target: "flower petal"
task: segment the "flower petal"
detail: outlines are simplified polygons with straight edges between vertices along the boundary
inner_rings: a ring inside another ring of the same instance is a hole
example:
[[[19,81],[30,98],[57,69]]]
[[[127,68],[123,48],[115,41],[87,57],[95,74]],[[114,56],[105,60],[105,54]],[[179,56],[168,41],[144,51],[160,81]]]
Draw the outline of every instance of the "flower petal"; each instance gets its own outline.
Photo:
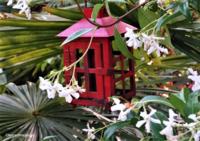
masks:
[[[117,104],[112,106],[111,107],[111,111],[121,111],[125,109],[127,107],[123,104]]]
[[[146,121],[145,120],[141,120],[136,123],[136,127],[139,128],[144,124],[145,124]]]
[[[80,94],[76,92],[71,93],[71,95],[76,99],[78,99],[80,96]]]
[[[162,130],[160,132],[161,136],[162,135],[169,136],[167,137],[173,136],[173,128],[169,125],[167,126]]]
[[[127,119],[127,113],[126,113],[122,111],[121,111],[118,116],[118,120],[122,121],[126,121]]]
[[[13,4],[13,0],[9,0],[7,3],[7,6],[11,6]]]
[[[151,128],[150,127],[150,120],[147,120],[145,126],[146,132],[149,133],[150,133]]]
[[[65,99],[67,103],[71,103],[73,99],[69,94],[65,96]]]
[[[187,117],[189,118],[193,120],[193,121],[197,121],[197,117],[196,114],[191,114]]]
[[[39,87],[41,90],[46,90],[52,87],[51,82],[48,80],[43,79],[45,78],[39,77],[40,82]]]
[[[161,124],[161,121],[159,119],[151,118],[151,120],[150,118],[151,122],[159,124]]]
[[[120,104],[120,100],[118,98],[114,97],[112,97],[112,101],[113,100],[115,104]]]
[[[50,89],[47,89],[47,94],[49,99],[51,99],[55,98],[56,92],[56,90],[52,88],[48,88]]]

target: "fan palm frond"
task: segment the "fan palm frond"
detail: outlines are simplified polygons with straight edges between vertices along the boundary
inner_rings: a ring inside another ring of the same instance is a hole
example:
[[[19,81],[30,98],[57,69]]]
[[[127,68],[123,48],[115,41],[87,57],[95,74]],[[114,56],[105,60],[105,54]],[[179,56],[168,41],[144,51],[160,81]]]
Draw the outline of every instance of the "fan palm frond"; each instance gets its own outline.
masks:
[[[54,141],[77,141],[84,140],[85,138],[80,131],[91,117],[87,116],[83,111],[76,109],[69,105],[61,104],[60,99],[51,100],[47,98],[45,92],[38,89],[34,83],[28,83],[27,85],[17,86],[12,83],[7,85],[8,90],[12,92],[12,94],[6,94],[0,95],[0,136],[12,135],[17,138],[17,135],[21,135],[20,138],[25,141],[38,141],[42,140],[45,136],[56,136],[50,140]],[[12,138],[16,141],[17,139]]]

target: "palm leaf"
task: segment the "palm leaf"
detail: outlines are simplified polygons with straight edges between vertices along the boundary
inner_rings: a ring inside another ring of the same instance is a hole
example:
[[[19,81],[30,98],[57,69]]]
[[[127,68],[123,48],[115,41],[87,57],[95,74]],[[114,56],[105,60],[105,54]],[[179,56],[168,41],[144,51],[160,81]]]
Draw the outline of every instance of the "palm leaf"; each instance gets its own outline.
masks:
[[[24,141],[28,140],[35,141],[41,140],[47,136],[56,136],[50,140],[55,141],[59,141],[63,140],[70,141],[75,141],[84,140],[85,138],[80,131],[84,126],[88,119],[92,118],[85,115],[83,111],[75,109],[71,106],[66,104],[61,104],[60,99],[51,100],[46,97],[46,93],[36,88],[36,85],[33,83],[28,83],[27,85],[17,86],[12,83],[7,85],[8,90],[13,94],[6,94],[0,95],[0,135],[5,136],[6,134],[15,135],[26,135]],[[17,140],[16,138],[12,140]]]
[[[173,38],[172,37],[172,42],[175,48],[176,48],[187,55],[193,59],[198,62],[200,62],[200,45],[200,41],[199,36],[200,38],[200,33],[199,29],[200,23],[196,23],[180,22],[182,23],[177,23],[177,24],[170,27],[170,31]]]
[[[56,37],[57,34],[74,23],[82,17],[80,12],[69,10],[63,10],[54,8],[50,8],[46,7],[46,11],[50,13],[59,16],[65,15],[63,16],[67,19],[63,21],[49,21],[33,20],[7,19],[0,19],[0,27],[5,30],[1,31],[0,32],[0,68],[6,69],[4,73],[11,72],[7,75],[13,75],[12,71],[21,68],[32,68],[38,64],[43,63],[46,59],[60,55],[62,50],[59,46],[62,40]],[[21,29],[15,29],[15,27],[19,27]],[[8,26],[14,29],[6,28]],[[62,11],[61,14],[58,12]],[[24,70],[24,75],[26,74]],[[29,71],[25,71],[28,73]]]

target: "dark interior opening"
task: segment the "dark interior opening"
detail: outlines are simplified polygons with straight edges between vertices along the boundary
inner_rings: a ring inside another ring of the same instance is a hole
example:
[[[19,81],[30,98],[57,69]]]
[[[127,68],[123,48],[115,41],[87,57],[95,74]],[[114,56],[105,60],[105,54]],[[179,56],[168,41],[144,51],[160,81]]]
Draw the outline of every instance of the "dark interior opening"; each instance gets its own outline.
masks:
[[[95,68],[95,56],[94,49],[90,49],[87,54],[89,55],[87,55],[88,59],[87,57],[88,61],[88,67],[91,68]]]
[[[84,87],[85,87],[85,78],[83,73],[77,73],[77,77],[78,85]]]
[[[89,91],[97,91],[96,78],[95,74],[89,74]]]
[[[77,60],[83,55],[83,51],[80,49],[76,49],[76,60]],[[82,60],[77,63],[77,67],[83,67],[83,61]]]

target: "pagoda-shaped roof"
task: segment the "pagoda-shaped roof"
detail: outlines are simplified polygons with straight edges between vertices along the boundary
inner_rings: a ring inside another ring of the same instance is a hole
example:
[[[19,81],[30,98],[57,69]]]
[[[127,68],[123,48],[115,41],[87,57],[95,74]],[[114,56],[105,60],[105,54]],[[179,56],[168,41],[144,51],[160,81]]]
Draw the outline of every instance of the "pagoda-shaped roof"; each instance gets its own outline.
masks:
[[[94,37],[109,37],[114,36],[114,26],[116,26],[118,30],[121,34],[126,32],[126,27],[130,28],[134,30],[136,29],[136,28],[124,22],[121,21],[116,24],[116,25],[109,27],[104,28],[100,28],[95,31]],[[79,21],[63,31],[56,36],[61,37],[67,37],[71,35],[75,32],[79,31],[80,29],[89,28],[95,28],[95,25],[94,25],[90,23],[85,19],[83,19]],[[113,18],[109,16],[110,17],[97,18],[96,21],[98,24],[103,25],[107,25],[112,23],[116,21],[117,20]],[[93,33],[93,31],[91,31],[87,33],[82,35],[81,37],[91,37]]]

